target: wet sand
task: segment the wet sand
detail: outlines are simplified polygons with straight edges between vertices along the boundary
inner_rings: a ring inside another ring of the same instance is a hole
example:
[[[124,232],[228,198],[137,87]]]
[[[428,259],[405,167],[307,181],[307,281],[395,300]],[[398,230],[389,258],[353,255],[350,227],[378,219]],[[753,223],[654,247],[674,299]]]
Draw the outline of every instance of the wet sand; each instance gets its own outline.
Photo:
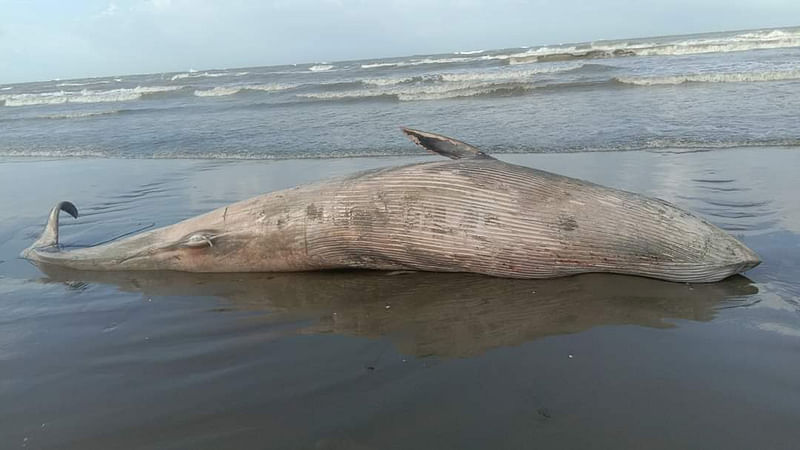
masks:
[[[613,275],[589,275],[551,280],[505,280],[465,274],[355,272],[203,275],[164,273],[85,273],[37,268],[16,256],[39,235],[50,207],[58,200],[73,200],[82,212],[80,220],[63,219],[61,242],[70,246],[90,245],[141,228],[166,225],[234,201],[284,187],[367,168],[435,159],[426,157],[270,161],[106,160],[0,160],[0,362],[0,435],[4,448],[315,448],[327,449],[448,448],[796,448],[800,406],[800,186],[796,172],[800,154],[788,148],[752,148],[690,153],[660,152],[500,155],[502,159],[663,198],[698,213],[736,235],[762,256],[763,264],[745,275],[714,284],[692,285]]]

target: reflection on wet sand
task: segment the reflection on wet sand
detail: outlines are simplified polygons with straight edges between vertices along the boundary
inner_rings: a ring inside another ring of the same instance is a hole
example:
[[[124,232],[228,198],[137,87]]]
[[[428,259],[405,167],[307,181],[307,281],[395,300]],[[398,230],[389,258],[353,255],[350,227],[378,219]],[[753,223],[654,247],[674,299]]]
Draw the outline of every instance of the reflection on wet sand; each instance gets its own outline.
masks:
[[[545,336],[573,333],[604,325],[636,325],[650,327],[671,327],[670,319],[710,321],[718,308],[746,304],[759,289],[748,279],[739,275],[717,283],[689,285],[621,275],[592,274],[549,280],[522,280],[493,278],[473,274],[354,272],[327,272],[271,274],[210,274],[126,272],[81,272],[43,266],[47,282],[83,282],[113,284],[125,291],[139,292],[147,296],[214,296],[222,298],[234,309],[269,312],[272,320],[307,318],[314,322],[300,331],[307,333],[330,333],[368,337],[388,337],[402,353],[419,356],[464,357],[476,355],[496,347],[511,346]]]

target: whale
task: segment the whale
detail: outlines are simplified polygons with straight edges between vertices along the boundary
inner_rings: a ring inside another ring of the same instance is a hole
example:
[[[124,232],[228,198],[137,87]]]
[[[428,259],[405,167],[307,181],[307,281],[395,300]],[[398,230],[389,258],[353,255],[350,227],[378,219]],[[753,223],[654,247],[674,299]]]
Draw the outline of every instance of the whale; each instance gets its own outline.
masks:
[[[498,277],[532,279],[561,277],[586,273],[612,273],[691,283],[715,282],[750,269],[762,262],[756,253],[730,234],[702,218],[662,200],[532,168],[504,162],[467,143],[434,133],[404,127],[402,131],[416,144],[448,159],[376,169],[264,194],[167,226],[86,248],[66,249],[59,242],[59,218],[61,210],[77,219],[78,208],[67,200],[53,206],[41,237],[19,255],[35,263],[89,271],[280,272],[352,269],[395,271],[462,272]]]

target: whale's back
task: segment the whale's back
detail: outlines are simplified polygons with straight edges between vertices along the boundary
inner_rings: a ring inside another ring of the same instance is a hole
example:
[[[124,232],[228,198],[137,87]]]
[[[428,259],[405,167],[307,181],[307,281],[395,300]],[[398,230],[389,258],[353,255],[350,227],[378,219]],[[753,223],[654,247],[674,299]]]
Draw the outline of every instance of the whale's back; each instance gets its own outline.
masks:
[[[714,281],[753,266],[758,260],[754,253],[722,230],[664,201],[534,169],[486,159],[461,159],[375,171],[341,181],[307,207],[306,224],[307,247],[311,258],[344,267],[476,272],[495,276],[525,278],[546,278],[588,272],[610,272],[640,275],[678,281]]]

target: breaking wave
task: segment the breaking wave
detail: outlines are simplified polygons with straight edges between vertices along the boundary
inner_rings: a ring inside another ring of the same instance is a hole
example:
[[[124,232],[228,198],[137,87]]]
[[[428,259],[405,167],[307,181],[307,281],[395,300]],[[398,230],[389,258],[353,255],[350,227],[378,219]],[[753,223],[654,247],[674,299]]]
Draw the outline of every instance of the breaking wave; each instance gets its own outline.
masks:
[[[529,80],[536,75],[545,74],[549,74],[572,71],[583,67],[585,65],[578,63],[538,67],[525,70],[502,70],[486,72],[465,72],[445,73],[441,74],[441,79],[444,81],[493,81],[518,80]]]
[[[349,100],[378,99],[383,98],[404,101],[438,100],[442,99],[494,95],[519,95],[533,88],[532,84],[519,82],[499,83],[485,82],[481,83],[467,82],[443,82],[445,83],[413,85],[405,86],[401,84],[364,89],[335,92],[319,92],[298,94],[298,97],[317,100]]]
[[[183,79],[206,78],[211,78],[231,76],[235,77],[244,76],[249,74],[249,72],[226,72],[228,71],[220,72],[194,72],[190,71],[185,73],[180,73],[173,75],[170,79],[171,81],[175,81]]]
[[[430,64],[443,64],[460,63],[474,61],[478,58],[453,57],[455,58],[430,58],[416,59],[405,61],[378,63],[361,64],[360,68],[365,69],[414,66]]]
[[[586,64],[576,63],[558,65],[542,66],[525,70],[495,70],[479,72],[454,72],[436,73],[405,77],[393,77],[369,78],[361,80],[364,85],[383,87],[414,83],[457,82],[465,82],[516,81],[520,82],[532,80],[534,76],[542,74],[549,74],[572,71],[583,68]]]
[[[580,44],[533,47],[523,51],[487,52],[483,51],[465,52],[455,52],[456,57],[427,57],[388,62],[374,62],[359,65],[363,69],[373,69],[412,66],[428,64],[455,64],[494,60],[510,65],[528,64],[532,63],[566,61],[578,59],[594,59],[635,56],[682,55],[723,52],[734,52],[751,50],[800,47],[800,29],[780,29],[743,32],[732,35],[720,36],[716,34],[699,35],[691,39],[673,40],[636,40],[602,41]]]
[[[372,63],[362,64],[359,66],[363,69],[369,69],[387,67],[394,67],[401,63],[398,62],[389,62],[385,63]]]
[[[72,87],[85,86],[101,84],[108,84],[112,82],[109,80],[96,80],[98,81],[78,82],[64,82],[56,84],[57,87]]]
[[[275,92],[292,89],[297,87],[297,85],[285,84],[276,84],[251,85],[229,86],[220,86],[205,90],[195,90],[193,95],[200,97],[212,97],[227,96],[237,94],[241,92],[248,91]]]
[[[427,74],[414,76],[363,79],[359,88],[298,93],[296,97],[308,99],[333,101],[337,100],[346,101],[376,99],[386,99],[400,101],[440,100],[444,99],[481,96],[509,96],[524,95],[536,90],[549,90],[600,88],[613,88],[620,85],[648,86],[669,85],[679,85],[685,83],[714,83],[763,82],[789,80],[800,80],[800,70],[769,71],[764,72],[704,73],[663,76],[602,76],[597,73],[613,70],[613,67],[593,64],[572,64],[542,69],[477,72],[462,72]],[[552,73],[576,72],[583,75],[584,70],[589,76],[574,76],[563,78],[537,76]]]
[[[396,77],[374,78],[370,78],[361,80],[365,85],[378,86],[392,86],[400,84],[411,83],[417,81],[422,81],[425,77],[419,76],[417,77]]]
[[[408,76],[369,78],[361,79],[354,89],[351,84],[344,83],[340,85],[349,89],[332,90],[328,85],[320,85],[328,89],[320,92],[306,92],[298,94],[297,97],[318,100],[338,100],[387,99],[401,101],[435,100],[479,96],[504,96],[523,95],[535,88],[570,87],[612,83],[610,78],[600,81],[585,82],[571,78],[556,83],[552,77],[539,77],[542,75],[579,71],[589,65],[589,72],[601,71],[596,66],[574,62],[540,66],[526,69],[493,69],[479,72],[469,71],[433,73]],[[603,70],[612,68],[603,65]]]
[[[200,97],[207,97],[226,96],[236,94],[243,88],[239,87],[219,86],[211,89],[205,90],[195,90],[193,95]]]
[[[635,77],[631,76],[625,77],[616,77],[615,80],[622,83],[640,86],[669,85],[677,85],[687,83],[720,83],[743,82],[759,82],[793,80],[800,80],[800,70],[789,70],[785,71],[753,72],[721,73],[704,73],[677,75],[669,76]]]
[[[319,72],[328,71],[334,68],[334,66],[329,64],[320,64],[312,66],[311,66],[308,71],[315,72]]]
[[[0,100],[6,107],[23,106],[64,104],[69,103],[89,103],[122,102],[140,99],[145,96],[174,91],[182,89],[181,86],[138,86],[134,88],[125,88],[109,90],[104,90],[58,91],[38,93],[28,93],[0,95]]]
[[[39,116],[35,117],[37,119],[72,119],[93,117],[118,114],[122,110],[111,110],[109,111],[78,112],[59,114],[55,114]]]
[[[782,30],[768,30],[738,33],[732,36],[716,37],[708,35],[685,40],[660,42],[650,41],[600,41],[586,44],[563,46],[548,46],[532,49],[525,52],[508,55],[508,64],[522,64],[534,62],[562,61],[576,59],[588,59],[633,56],[665,56],[744,51],[751,50],[800,47],[800,29],[786,29]],[[503,59],[503,55],[497,57]]]

